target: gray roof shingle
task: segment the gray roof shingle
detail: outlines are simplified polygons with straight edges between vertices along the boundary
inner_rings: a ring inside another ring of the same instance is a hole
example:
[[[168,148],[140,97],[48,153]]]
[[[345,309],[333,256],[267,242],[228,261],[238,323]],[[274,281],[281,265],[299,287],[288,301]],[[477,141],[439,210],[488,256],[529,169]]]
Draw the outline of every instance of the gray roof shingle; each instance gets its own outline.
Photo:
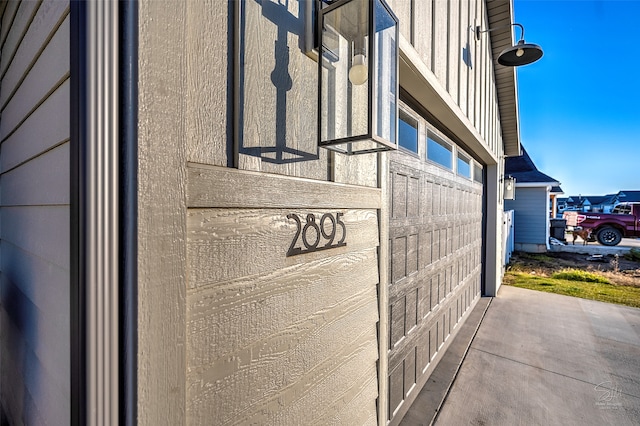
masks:
[[[515,178],[517,183],[530,183],[553,184],[557,185],[560,183],[557,180],[543,173],[538,170],[528,154],[523,145],[522,147],[522,155],[517,157],[507,157],[505,160],[505,175],[509,175]]]

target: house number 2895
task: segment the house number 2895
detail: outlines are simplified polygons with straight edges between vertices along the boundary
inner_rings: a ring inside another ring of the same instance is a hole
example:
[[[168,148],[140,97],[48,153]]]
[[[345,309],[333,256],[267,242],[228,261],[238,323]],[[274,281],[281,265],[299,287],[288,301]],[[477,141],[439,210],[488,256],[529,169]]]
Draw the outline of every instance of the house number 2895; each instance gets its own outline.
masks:
[[[287,218],[296,222],[297,228],[295,235],[287,253],[287,257],[317,251],[346,246],[346,228],[342,219],[343,213],[325,213],[318,219],[315,214],[311,213],[307,214],[303,221],[298,214],[287,214]],[[339,233],[341,238],[334,243]],[[338,228],[341,228],[340,234]]]

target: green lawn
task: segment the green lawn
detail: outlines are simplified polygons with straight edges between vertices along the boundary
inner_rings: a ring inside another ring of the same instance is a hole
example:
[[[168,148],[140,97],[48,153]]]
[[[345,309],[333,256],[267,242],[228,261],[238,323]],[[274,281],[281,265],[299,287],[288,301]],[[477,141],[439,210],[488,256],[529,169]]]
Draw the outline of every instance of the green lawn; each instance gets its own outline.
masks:
[[[605,277],[598,278],[598,274],[589,273],[583,274],[579,271],[572,270],[559,272],[550,277],[545,277],[518,271],[508,271],[505,275],[503,283],[507,285],[571,296],[636,307],[640,307],[640,288],[631,286],[620,286],[603,282],[588,282],[592,281],[608,281]]]

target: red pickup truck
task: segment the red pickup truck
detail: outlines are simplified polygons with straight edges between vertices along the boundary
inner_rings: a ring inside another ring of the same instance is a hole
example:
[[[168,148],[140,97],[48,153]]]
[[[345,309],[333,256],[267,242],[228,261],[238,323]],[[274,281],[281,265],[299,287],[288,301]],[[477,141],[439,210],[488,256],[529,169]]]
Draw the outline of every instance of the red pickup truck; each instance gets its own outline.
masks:
[[[583,228],[588,228],[593,229],[592,235],[595,235],[600,244],[608,246],[614,246],[620,243],[622,237],[640,237],[640,203],[623,203],[615,206],[611,214],[601,213],[578,213],[577,220],[577,225]]]

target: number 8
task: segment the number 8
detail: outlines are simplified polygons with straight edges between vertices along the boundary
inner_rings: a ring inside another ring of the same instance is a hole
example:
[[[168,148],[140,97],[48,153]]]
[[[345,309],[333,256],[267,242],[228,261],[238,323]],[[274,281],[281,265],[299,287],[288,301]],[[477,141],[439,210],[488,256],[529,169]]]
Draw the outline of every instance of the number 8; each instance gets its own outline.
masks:
[[[302,231],[302,239],[304,244],[307,249],[314,249],[317,247],[320,240],[320,236],[321,234],[320,229],[315,222],[315,214],[308,214],[307,216],[306,223]],[[310,245],[307,239],[307,234],[309,226],[313,227],[316,232],[316,238],[314,243]]]

